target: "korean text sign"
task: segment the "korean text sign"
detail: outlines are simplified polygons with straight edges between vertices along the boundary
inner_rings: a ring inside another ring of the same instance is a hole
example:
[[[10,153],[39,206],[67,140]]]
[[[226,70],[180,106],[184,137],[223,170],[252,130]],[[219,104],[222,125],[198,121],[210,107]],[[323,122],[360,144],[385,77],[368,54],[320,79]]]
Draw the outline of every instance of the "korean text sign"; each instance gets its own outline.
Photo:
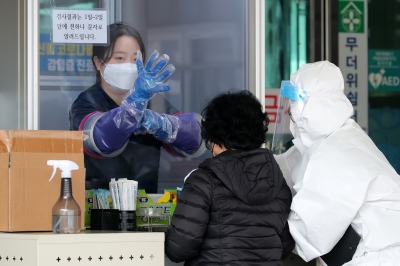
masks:
[[[40,72],[55,72],[80,73],[94,73],[95,70],[91,59],[93,51],[92,52],[93,46],[90,44],[53,44],[50,40],[50,34],[42,33],[40,35]]]
[[[108,23],[106,10],[72,10],[52,9],[52,43],[79,43],[102,44],[108,44],[108,33],[107,25]]]
[[[339,66],[343,75],[344,81],[345,94],[353,106],[354,110],[353,119],[366,131],[368,131],[368,43],[367,20],[367,0],[339,0],[339,57]]]

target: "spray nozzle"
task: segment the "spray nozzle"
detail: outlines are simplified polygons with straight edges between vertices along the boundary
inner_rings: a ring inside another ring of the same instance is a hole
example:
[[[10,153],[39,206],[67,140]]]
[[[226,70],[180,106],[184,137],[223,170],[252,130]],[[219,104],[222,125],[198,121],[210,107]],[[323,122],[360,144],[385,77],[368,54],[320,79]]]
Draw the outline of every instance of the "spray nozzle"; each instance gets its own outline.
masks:
[[[46,165],[53,166],[53,172],[51,178],[48,180],[51,181],[54,176],[56,172],[57,168],[60,168],[62,172],[61,177],[62,178],[71,178],[71,171],[73,170],[77,170],[80,168],[79,167],[75,162],[68,160],[48,160]]]

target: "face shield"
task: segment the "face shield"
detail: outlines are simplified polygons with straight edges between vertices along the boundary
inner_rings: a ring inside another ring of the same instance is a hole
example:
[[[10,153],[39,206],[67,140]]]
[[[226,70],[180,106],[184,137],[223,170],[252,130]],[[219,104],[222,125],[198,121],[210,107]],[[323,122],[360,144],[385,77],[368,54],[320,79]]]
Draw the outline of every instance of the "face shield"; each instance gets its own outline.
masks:
[[[301,115],[302,110],[304,106],[304,102],[306,95],[306,91],[299,89],[292,85],[290,81],[282,81],[281,85],[275,126],[271,150],[275,154],[280,154],[285,151],[289,141],[293,139],[293,136],[290,129],[290,123],[296,123]]]

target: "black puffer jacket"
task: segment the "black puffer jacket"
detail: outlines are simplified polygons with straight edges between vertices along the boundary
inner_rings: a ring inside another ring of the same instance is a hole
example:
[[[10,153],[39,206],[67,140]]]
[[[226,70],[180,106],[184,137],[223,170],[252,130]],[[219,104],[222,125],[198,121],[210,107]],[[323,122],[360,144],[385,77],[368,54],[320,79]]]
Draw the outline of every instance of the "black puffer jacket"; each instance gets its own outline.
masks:
[[[166,235],[165,248],[166,255],[174,262],[186,261],[185,265],[236,265],[257,266],[282,265],[282,258],[290,253],[294,246],[294,242],[289,232],[287,221],[292,198],[290,190],[283,177],[279,167],[270,151],[266,149],[258,149],[250,151],[240,151],[228,150],[213,158],[207,159],[187,178],[182,192],[178,199],[178,203]]]

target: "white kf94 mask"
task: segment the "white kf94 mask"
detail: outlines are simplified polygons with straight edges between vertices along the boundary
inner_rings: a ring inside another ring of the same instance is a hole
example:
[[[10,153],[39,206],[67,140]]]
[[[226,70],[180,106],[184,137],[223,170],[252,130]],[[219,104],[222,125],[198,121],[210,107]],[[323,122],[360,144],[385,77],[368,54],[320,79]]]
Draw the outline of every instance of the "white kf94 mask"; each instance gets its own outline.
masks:
[[[122,92],[126,92],[133,88],[134,83],[138,75],[137,65],[133,63],[121,63],[119,64],[106,64],[106,66],[103,75],[100,70],[100,72],[105,81],[117,91]]]

